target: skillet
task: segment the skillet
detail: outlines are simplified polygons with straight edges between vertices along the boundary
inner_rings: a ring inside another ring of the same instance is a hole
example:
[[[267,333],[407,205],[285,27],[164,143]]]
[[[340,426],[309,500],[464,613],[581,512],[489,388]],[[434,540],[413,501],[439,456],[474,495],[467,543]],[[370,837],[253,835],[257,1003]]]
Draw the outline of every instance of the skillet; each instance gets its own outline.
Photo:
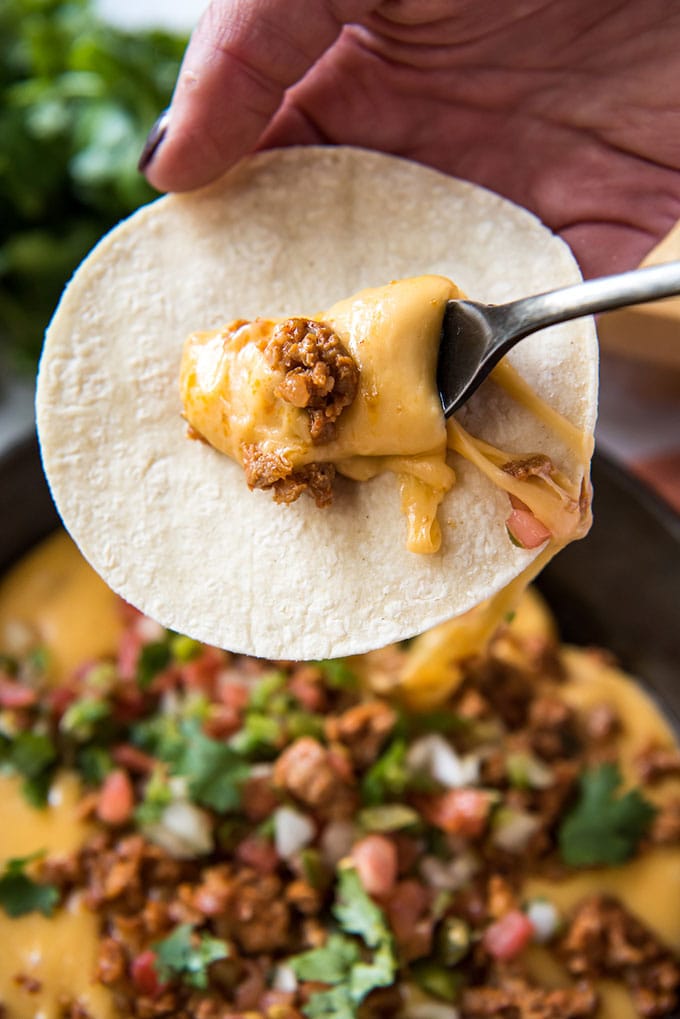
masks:
[[[599,453],[593,461],[594,523],[588,538],[574,543],[558,555],[542,574],[538,584],[557,616],[563,639],[570,643],[596,645],[612,650],[626,669],[640,678],[680,730],[680,517],[637,480]],[[60,524],[42,470],[36,437],[27,436],[0,455],[0,574]]]

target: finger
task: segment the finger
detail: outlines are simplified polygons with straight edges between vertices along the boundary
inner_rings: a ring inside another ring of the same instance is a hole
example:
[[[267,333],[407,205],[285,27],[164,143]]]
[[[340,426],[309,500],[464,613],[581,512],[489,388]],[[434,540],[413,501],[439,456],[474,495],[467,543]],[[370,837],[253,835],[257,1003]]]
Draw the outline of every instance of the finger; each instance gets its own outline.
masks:
[[[214,180],[247,151],[251,151],[280,105],[287,87],[298,81],[339,35],[344,22],[364,15],[376,4],[366,0],[320,0],[312,5],[306,0],[213,0],[196,28],[184,58],[169,113],[139,162],[151,183],[160,190],[186,191]]]

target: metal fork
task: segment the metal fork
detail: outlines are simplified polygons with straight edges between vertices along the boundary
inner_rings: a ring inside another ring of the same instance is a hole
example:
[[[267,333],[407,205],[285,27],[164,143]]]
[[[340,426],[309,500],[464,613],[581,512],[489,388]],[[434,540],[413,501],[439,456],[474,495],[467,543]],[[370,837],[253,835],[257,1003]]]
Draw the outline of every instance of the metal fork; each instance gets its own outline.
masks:
[[[520,340],[548,326],[592,314],[680,294],[680,260],[661,265],[600,278],[500,305],[486,305],[465,300],[448,301],[445,313],[438,358],[437,383],[444,414],[448,417],[461,407],[481,384],[501,358]]]

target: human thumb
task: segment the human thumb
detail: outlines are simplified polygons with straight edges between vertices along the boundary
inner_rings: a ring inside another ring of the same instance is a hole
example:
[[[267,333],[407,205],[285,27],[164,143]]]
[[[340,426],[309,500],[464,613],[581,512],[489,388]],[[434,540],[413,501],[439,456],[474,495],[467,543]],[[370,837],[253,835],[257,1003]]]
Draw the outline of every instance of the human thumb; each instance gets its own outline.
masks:
[[[194,31],[183,61],[170,109],[160,117],[150,132],[139,167],[158,190],[186,191],[211,182],[247,152],[252,150],[281,103],[286,89],[298,81],[339,35],[344,23],[364,17],[377,3],[366,0],[213,0]]]

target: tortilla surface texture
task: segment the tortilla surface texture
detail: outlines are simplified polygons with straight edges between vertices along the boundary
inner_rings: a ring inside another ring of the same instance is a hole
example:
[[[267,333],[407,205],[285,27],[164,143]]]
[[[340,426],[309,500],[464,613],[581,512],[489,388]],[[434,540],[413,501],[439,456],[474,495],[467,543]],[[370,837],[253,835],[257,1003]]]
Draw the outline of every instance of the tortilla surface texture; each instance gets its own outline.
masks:
[[[448,276],[473,299],[498,303],[581,279],[570,250],[530,213],[485,190],[401,159],[349,148],[306,147],[262,153],[244,161],[218,183],[194,194],[164,197],[136,213],[106,236],[83,263],[66,290],[47,333],[38,382],[37,413],[44,465],[57,507],[82,553],[115,591],[165,626],[230,650],[276,659],[320,659],[362,652],[412,635],[467,610],[507,585],[538,553],[512,546],[505,530],[509,500],[460,456],[450,456],[458,479],[439,511],[443,548],[435,555],[408,553],[396,477],[388,474],[358,485],[340,478],[332,507],[319,511],[308,497],[287,506],[276,505],[269,492],[248,490],[241,467],[205,444],[188,440],[177,391],[182,343],[191,331],[215,328],[235,318],[312,314],[363,288],[429,272]],[[597,347],[592,321],[583,320],[550,329],[522,342],[510,359],[536,391],[582,429],[592,431],[596,415]],[[572,475],[580,470],[568,448],[490,381],[459,414],[467,430],[511,452],[544,452]]]

